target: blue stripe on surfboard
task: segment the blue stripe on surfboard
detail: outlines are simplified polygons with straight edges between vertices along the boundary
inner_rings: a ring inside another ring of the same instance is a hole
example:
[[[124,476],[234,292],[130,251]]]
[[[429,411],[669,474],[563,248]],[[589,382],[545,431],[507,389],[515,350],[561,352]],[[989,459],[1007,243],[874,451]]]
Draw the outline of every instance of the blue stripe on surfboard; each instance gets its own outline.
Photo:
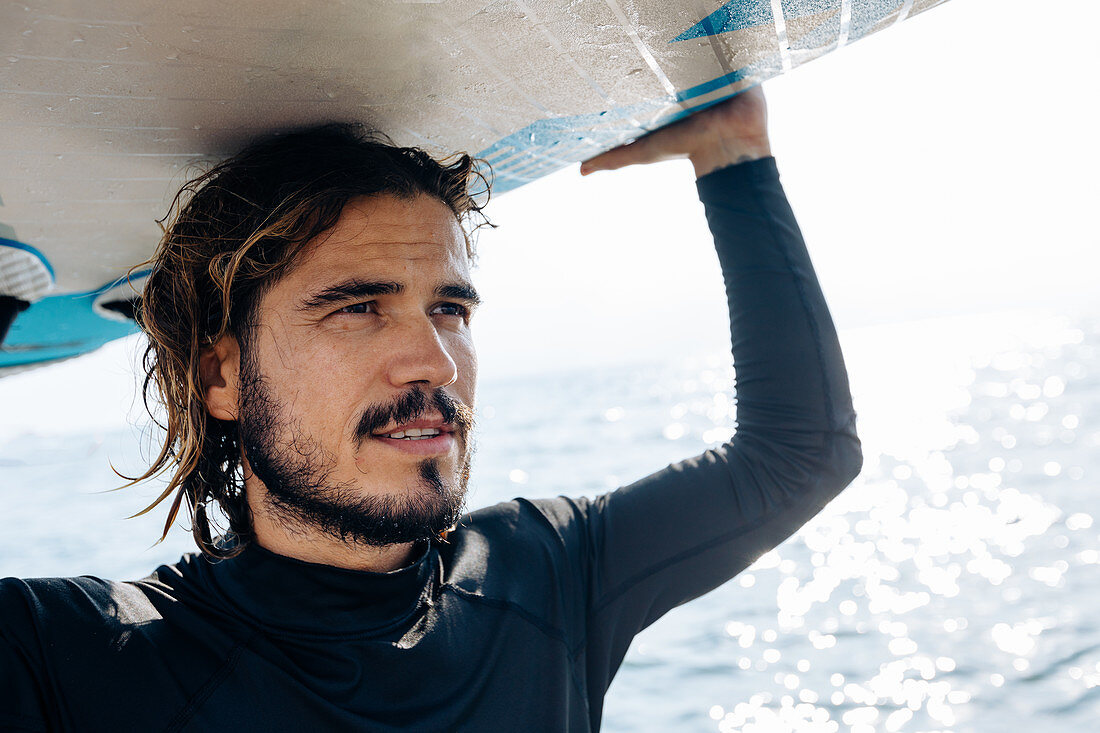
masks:
[[[753,27],[775,24],[770,4],[758,3],[747,5],[741,0],[731,0],[674,38],[669,42],[676,42],[717,35]]]
[[[100,287],[86,293],[87,294],[95,297],[111,289],[127,282],[137,282],[151,274],[152,269],[136,270],[120,277]]]
[[[32,246],[9,238],[0,237],[0,246],[9,247],[27,252],[35,257],[41,262],[48,272],[51,282],[55,281],[55,273],[51,264],[46,256],[41,252]]]
[[[477,157],[485,160],[494,168],[493,192],[500,193],[511,190],[578,161],[595,155],[611,146],[647,131],[636,122],[640,118],[647,121],[674,101],[669,98],[662,98],[595,113],[555,117],[538,120],[503,138],[477,153]],[[519,165],[513,165],[512,160],[519,160]]]
[[[738,82],[749,76],[750,67],[746,67],[726,74],[704,83],[682,91],[677,92],[676,99],[679,101],[687,101],[696,97],[701,96],[724,86],[730,85]]]

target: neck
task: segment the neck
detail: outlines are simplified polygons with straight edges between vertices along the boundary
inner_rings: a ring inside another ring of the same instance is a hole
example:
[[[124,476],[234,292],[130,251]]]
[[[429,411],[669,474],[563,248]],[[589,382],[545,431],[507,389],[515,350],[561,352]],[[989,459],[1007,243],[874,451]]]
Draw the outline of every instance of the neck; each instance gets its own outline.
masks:
[[[265,549],[276,554],[310,563],[322,564],[345,569],[375,572],[389,572],[407,566],[412,560],[414,552],[414,543],[405,543],[376,547],[346,543],[321,531],[288,525],[268,510],[265,489],[246,485],[246,492],[253,519],[253,526],[256,542]]]

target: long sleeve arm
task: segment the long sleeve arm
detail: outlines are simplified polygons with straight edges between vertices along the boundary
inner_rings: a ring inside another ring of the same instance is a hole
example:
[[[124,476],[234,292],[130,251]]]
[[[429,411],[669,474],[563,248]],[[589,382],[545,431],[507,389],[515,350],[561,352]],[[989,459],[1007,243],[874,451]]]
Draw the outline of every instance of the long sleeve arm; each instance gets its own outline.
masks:
[[[769,158],[718,170],[697,181],[723,270],[730,312],[736,383],[738,428],[731,442],[670,467],[593,501],[553,500],[535,503],[576,550],[577,572],[587,574],[588,603],[585,639],[579,645],[587,657],[589,696],[600,696],[617,669],[633,636],[673,607],[699,596],[728,580],[797,530],[858,475],[862,461],[847,378],[836,333],[801,235],[780,184],[774,159]]]

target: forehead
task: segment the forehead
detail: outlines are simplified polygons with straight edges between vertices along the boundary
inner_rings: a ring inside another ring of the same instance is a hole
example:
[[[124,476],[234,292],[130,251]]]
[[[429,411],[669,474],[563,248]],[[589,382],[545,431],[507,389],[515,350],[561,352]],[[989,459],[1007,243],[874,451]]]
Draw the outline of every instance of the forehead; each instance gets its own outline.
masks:
[[[467,276],[469,269],[465,235],[455,215],[445,203],[427,194],[408,199],[386,195],[352,199],[345,207],[335,226],[306,246],[290,276],[294,280],[313,280],[361,274],[398,276],[432,272]]]

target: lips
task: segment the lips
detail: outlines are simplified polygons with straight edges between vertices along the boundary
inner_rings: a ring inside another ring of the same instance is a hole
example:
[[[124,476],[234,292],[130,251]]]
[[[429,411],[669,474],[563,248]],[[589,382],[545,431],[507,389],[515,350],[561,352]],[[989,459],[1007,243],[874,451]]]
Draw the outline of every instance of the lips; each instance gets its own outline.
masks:
[[[445,422],[441,416],[423,418],[386,428],[371,435],[373,439],[405,453],[421,456],[429,456],[446,454],[456,445],[454,424]]]
[[[441,432],[437,434],[425,436],[396,438],[389,435],[376,436],[372,439],[377,443],[385,445],[405,453],[417,456],[440,456],[451,452],[457,442],[452,432]]]
[[[441,416],[424,418],[404,423],[373,433],[372,437],[378,438],[414,440],[422,440],[445,434],[453,433],[455,429],[454,425],[444,421]]]
[[[456,449],[457,445],[464,444],[473,424],[473,414],[471,408],[439,388],[427,393],[417,387],[394,398],[392,402],[367,406],[354,431],[354,439],[358,447],[365,440],[377,445],[385,445],[409,454],[424,456],[442,455]]]

